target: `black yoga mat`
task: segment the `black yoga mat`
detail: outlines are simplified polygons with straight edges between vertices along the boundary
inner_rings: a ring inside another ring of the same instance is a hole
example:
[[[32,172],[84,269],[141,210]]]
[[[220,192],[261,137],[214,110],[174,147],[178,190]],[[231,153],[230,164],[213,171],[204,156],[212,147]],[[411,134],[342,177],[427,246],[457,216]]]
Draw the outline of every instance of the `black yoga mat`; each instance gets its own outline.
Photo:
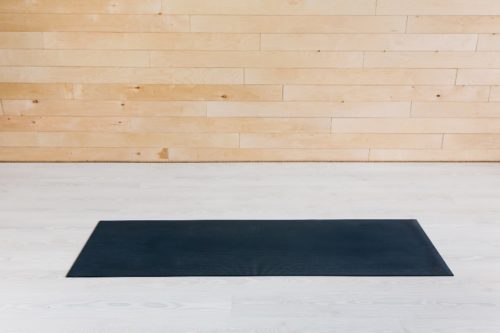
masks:
[[[148,277],[171,276],[449,276],[453,275],[416,220],[197,220],[193,221],[100,221],[69,272],[67,277]]]

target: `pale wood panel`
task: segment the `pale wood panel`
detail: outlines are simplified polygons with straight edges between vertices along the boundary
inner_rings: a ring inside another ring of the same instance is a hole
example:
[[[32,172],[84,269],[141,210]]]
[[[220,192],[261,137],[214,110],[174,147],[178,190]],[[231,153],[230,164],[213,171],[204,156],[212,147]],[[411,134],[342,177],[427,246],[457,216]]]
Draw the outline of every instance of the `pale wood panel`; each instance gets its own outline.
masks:
[[[41,32],[0,32],[0,49],[18,48],[27,49],[39,48],[43,48],[43,37]]]
[[[178,118],[153,118],[130,118],[130,130],[136,132],[177,132],[194,133],[213,132],[218,133],[227,132],[231,133],[238,132],[286,133],[291,132],[307,132],[311,133],[326,132],[330,132],[331,128],[331,122],[330,118]]]
[[[486,162],[491,162],[500,160],[500,149],[492,149],[488,150],[484,149],[470,150],[459,149],[447,150],[431,149],[433,150],[423,149],[404,149],[400,150],[394,149],[387,150],[383,149],[370,149],[369,161],[395,161],[399,162],[410,161],[450,161],[463,162],[467,161]]]
[[[459,69],[457,77],[457,84],[474,85],[500,85],[500,69]]]
[[[269,68],[294,67],[303,68],[312,67],[316,68],[357,67],[362,67],[363,63],[363,56],[362,52],[326,52],[304,51],[151,51],[151,67],[246,67]]]
[[[470,117],[500,117],[500,103],[472,102],[473,103],[453,102],[442,102],[438,103],[428,102],[413,102],[411,109],[411,117],[435,118],[433,117],[440,118],[448,117],[452,118],[459,117],[463,118]]]
[[[161,9],[161,0],[143,0],[139,1],[133,0],[115,0],[111,1],[95,0],[67,0],[63,1],[55,0],[38,0],[34,1],[14,0],[2,0],[0,3],[0,12],[11,13],[59,13],[63,14],[68,13],[135,13],[140,14],[155,13],[159,13]]]
[[[128,15],[124,14],[120,15],[84,14],[16,14],[11,13],[7,14],[0,14],[0,29],[4,31],[44,31],[67,32],[80,32],[84,31],[95,32],[190,32],[190,27],[189,16],[185,15]]]
[[[135,100],[168,100],[185,101],[226,100],[244,101],[248,100],[255,101],[278,101],[282,99],[282,86],[278,85],[168,85],[154,84],[134,85],[112,84],[79,84],[74,86],[74,93],[75,99],[103,100],[112,99]]]
[[[69,148],[63,147],[0,147],[0,161],[47,162],[97,162],[120,161],[147,162],[168,161],[168,150],[164,148],[106,148],[96,147],[92,148],[78,147],[73,147]]]
[[[444,136],[443,147],[445,149],[465,150],[470,149],[500,149],[500,133],[494,134],[447,134]]]
[[[500,52],[475,52],[471,51],[459,52],[445,52],[366,52],[364,56],[364,67],[379,68],[388,68],[392,67],[401,68],[500,68]]]
[[[350,102],[345,103],[337,102],[208,102],[207,107],[207,115],[210,117],[307,117],[311,118],[316,117],[408,117],[410,110],[410,102]]]
[[[500,51],[500,35],[496,34],[480,34],[478,38],[477,50],[482,51]]]
[[[242,0],[238,1],[228,0],[163,0],[163,8],[166,13],[183,14],[224,14],[265,15],[366,15],[375,14],[375,0],[359,0],[355,1],[347,0],[305,0],[299,1],[277,0],[268,0],[264,1],[256,0]]]
[[[500,86],[492,86],[491,89],[490,97],[490,101],[500,101]]]
[[[245,83],[254,84],[320,84],[343,85],[424,85],[428,84],[441,85],[454,84],[456,75],[456,70],[452,69],[252,69],[247,68],[245,71]]]
[[[259,50],[260,36],[257,34],[203,33],[108,33],[104,32],[100,33],[96,32],[45,32],[43,35],[44,47],[50,49],[125,49],[158,50]]]
[[[62,116],[58,117],[38,116],[13,116],[9,115],[0,117],[0,131],[30,131],[34,132],[61,131],[77,131],[100,132],[121,132],[130,131],[130,126],[131,120],[128,118],[120,117],[78,117]]]
[[[473,1],[465,0],[420,0],[416,1],[412,0],[377,0],[377,6],[376,13],[380,15],[500,15],[500,3],[496,0],[477,0]]]
[[[46,153],[47,159],[90,160],[93,150],[98,161],[106,161],[105,156],[122,161],[167,161],[171,151],[178,161],[281,160],[307,161],[346,160],[360,161],[375,160],[493,160],[500,148],[494,143],[500,130],[500,4],[495,0],[412,1],[408,0],[206,0],[97,0],[81,1],[35,0],[2,0],[0,4],[0,145],[10,157],[18,147],[24,160]],[[133,155],[143,149],[145,155]]]
[[[408,19],[406,31],[408,33],[495,33],[500,32],[500,16],[487,16],[483,15],[479,16],[444,16],[435,15],[431,16],[409,16]]]
[[[145,133],[149,132],[164,133],[198,133],[211,132],[215,133],[254,132],[272,133],[303,132],[330,132],[331,123],[330,118],[224,118],[189,118],[149,117],[145,118],[133,117],[81,117],[59,116],[9,116],[0,116],[0,131],[33,131],[50,132],[74,131],[97,132],[132,132]]]
[[[80,100],[2,100],[5,115],[32,116],[132,116],[157,116],[180,117],[198,117],[206,115],[206,105],[204,102],[138,101],[102,101]]]
[[[326,50],[369,51],[397,50],[404,51],[430,51],[441,50],[460,51],[475,50],[477,41],[477,35],[469,34],[262,34],[261,41],[261,48],[264,50]]]
[[[155,68],[93,67],[0,67],[0,81],[6,82],[31,83],[57,82],[80,83],[135,83],[158,84],[166,83],[173,84],[243,84],[243,70],[236,68],[225,68],[221,69],[213,68]]]
[[[91,66],[98,67],[102,66],[115,67],[149,67],[149,51],[121,50],[122,51],[107,50],[28,50],[6,49],[0,51],[0,66],[55,66],[59,67],[72,66]]]
[[[281,161],[285,160],[292,161],[368,161],[368,149],[241,149],[200,149],[178,148],[171,148],[169,151],[169,160],[175,162],[207,162],[230,161]]]
[[[422,118],[402,119],[380,118],[375,119],[371,118],[363,119],[364,118],[352,119],[347,118],[341,119],[334,118],[332,124],[332,131],[335,133],[496,133],[500,132],[500,119],[454,118]]]
[[[487,101],[488,99],[490,88],[486,86],[336,86],[314,85],[288,85],[284,87],[284,99],[288,101],[408,101],[410,100],[417,101]]]
[[[73,86],[70,84],[59,83],[45,84],[14,83],[0,83],[0,98],[3,99],[69,99],[73,98]]]
[[[405,31],[406,20],[406,16],[306,16],[302,15],[298,16],[247,16],[207,15],[196,15],[191,17],[191,30],[197,32],[227,32],[250,33],[363,33],[401,33]]]
[[[354,149],[380,148],[432,149],[441,147],[442,139],[442,134],[258,134],[240,133],[240,147],[245,148],[302,148],[307,149],[311,148]]]
[[[198,147],[221,148],[234,148],[238,147],[239,137],[238,133],[101,133],[95,132],[91,133],[87,132],[72,133],[68,132],[0,132],[0,147],[125,147]]]

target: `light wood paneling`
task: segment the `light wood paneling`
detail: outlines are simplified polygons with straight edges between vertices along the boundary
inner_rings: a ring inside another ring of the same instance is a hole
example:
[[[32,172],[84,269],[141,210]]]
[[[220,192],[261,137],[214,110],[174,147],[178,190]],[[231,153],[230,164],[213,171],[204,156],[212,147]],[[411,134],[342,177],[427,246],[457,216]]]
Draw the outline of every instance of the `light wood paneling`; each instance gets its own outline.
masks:
[[[10,48],[23,49],[36,49],[43,48],[43,34],[40,32],[0,32],[0,49]]]
[[[366,52],[364,58],[364,66],[368,68],[459,68],[500,68],[500,52],[449,52],[445,51],[443,52]]]
[[[476,16],[445,16],[434,15],[430,16],[408,16],[408,20],[406,30],[409,33],[495,33],[500,32],[500,16],[488,16],[484,15]]]
[[[379,149],[371,149],[369,155],[369,161],[390,161],[401,162],[405,161],[422,162],[426,161],[441,162],[445,162],[449,161],[456,162],[466,161],[487,162],[494,162],[500,160],[500,149],[476,149],[470,150],[459,148],[461,149],[421,149],[417,150],[413,149],[393,149],[389,150]]]
[[[58,32],[190,32],[190,17],[186,15],[130,15],[124,14],[120,15],[92,14],[16,14],[0,14],[0,25],[4,31],[35,31]]]
[[[45,32],[43,36],[44,47],[50,49],[98,49],[153,50],[259,50],[260,37],[259,34],[241,34],[191,33],[122,33],[92,32]]]
[[[125,133],[67,132],[20,132],[10,131],[8,132],[0,132],[0,146],[11,147],[80,147],[84,146],[89,147],[120,147],[124,148],[131,147],[167,147],[171,146],[180,147],[202,147],[227,148],[238,147],[239,135],[235,133],[208,134],[204,133]]]
[[[151,67],[206,67],[267,68],[360,68],[363,66],[363,52],[325,52],[291,51],[151,51]]]
[[[443,118],[448,117],[452,118],[457,117],[461,118],[474,117],[483,118],[496,117],[500,117],[500,103],[494,103],[480,102],[476,103],[446,102],[435,103],[429,102],[413,102],[411,109],[411,117],[434,118]]]
[[[19,71],[30,66],[46,66],[61,67],[72,66],[105,67],[149,67],[149,51],[126,51],[122,50],[118,51],[110,50],[44,50],[40,49],[34,50],[6,49],[0,50],[0,66],[20,66]],[[90,71],[99,69],[89,68]]]
[[[160,101],[164,100],[187,101],[223,100],[248,101],[275,101],[282,100],[282,86],[278,85],[171,85],[153,84],[135,85],[113,84],[79,84],[74,86],[74,99],[104,100],[114,99],[135,100],[153,100]]]
[[[73,85],[61,83],[43,84],[17,83],[0,83],[0,99],[5,99],[69,99],[73,98]]]
[[[449,134],[445,135],[443,145],[444,149],[500,149],[500,134]]]
[[[438,50],[443,51],[470,51],[475,50],[477,42],[477,35],[471,34],[262,34],[261,47],[264,50],[310,50],[353,51],[434,51]]]
[[[311,118],[320,117],[408,117],[410,110],[410,102],[350,102],[346,103],[338,102],[209,102],[207,106],[207,117],[307,117]]]
[[[0,147],[0,161],[45,162],[96,162],[119,161],[148,162],[159,162],[168,161],[168,150],[164,148],[107,148],[97,147],[93,148],[83,147]]]
[[[393,148],[424,149],[441,148],[442,138],[442,134],[256,134],[242,133],[240,136],[240,146],[243,148],[299,148],[306,149],[311,146],[319,148],[355,149],[372,148]]]
[[[202,102],[138,101],[109,101],[105,100],[101,101],[87,100],[3,100],[2,102],[5,114],[17,116],[90,116],[94,117],[99,116],[141,116],[196,117],[201,117],[206,115],[206,105]]]
[[[174,148],[169,151],[169,160],[175,162],[208,162],[231,161],[268,161],[274,162],[286,160],[289,161],[366,161],[368,158],[369,149],[249,149],[245,148],[231,149],[201,149],[179,148]]]
[[[299,1],[277,0],[267,0],[263,2],[259,0],[242,0],[238,1],[228,0],[207,1],[193,0],[163,0],[163,7],[166,12],[178,14],[228,14],[259,15],[371,15],[375,13],[375,0],[359,0],[355,1],[347,0],[305,0]]]
[[[383,161],[498,160],[500,124],[500,7],[497,0],[418,0],[239,0],[112,0],[65,1],[55,0],[2,0],[0,4],[0,153],[6,154],[0,160],[15,160],[17,150],[21,161],[314,161]]]
[[[382,15],[500,15],[500,3],[496,0],[476,0],[474,1],[462,0],[386,0],[377,0],[377,14]]]
[[[401,33],[405,31],[406,20],[406,16],[306,16],[302,15],[296,16],[239,16],[217,15],[197,15],[191,17],[191,28],[193,32],[225,32],[229,33],[233,32],[244,33]]]
[[[80,83],[132,83],[139,82],[147,84],[243,84],[243,70],[238,68],[147,68],[109,67],[27,67],[0,67],[0,80],[4,82],[15,82],[20,83],[25,82],[32,83],[57,82]]]
[[[427,84],[444,85],[455,83],[456,70],[450,69],[253,69],[245,69],[245,83],[252,84],[313,84],[348,85],[423,85]]]
[[[346,118],[344,119],[333,119],[332,124],[332,132],[337,133],[496,133],[500,132],[500,119],[455,118],[423,118],[403,119],[365,118],[354,119]]]
[[[101,13],[109,13],[122,14],[126,13],[149,14],[155,14],[161,12],[161,0],[143,0],[139,1],[133,0],[113,0],[112,2],[100,0],[88,0],[84,1],[76,0],[67,0],[63,1],[55,0],[39,0],[35,1],[13,0],[2,0],[0,3],[0,12],[7,13],[58,13],[62,14],[73,13],[88,13],[92,14]]]
[[[409,100],[416,101],[460,101],[464,102],[475,101],[487,101],[490,89],[489,87],[481,86],[364,86],[339,86],[317,85],[288,85],[284,87],[284,99],[291,101],[357,101],[361,100],[368,101],[405,101]]]

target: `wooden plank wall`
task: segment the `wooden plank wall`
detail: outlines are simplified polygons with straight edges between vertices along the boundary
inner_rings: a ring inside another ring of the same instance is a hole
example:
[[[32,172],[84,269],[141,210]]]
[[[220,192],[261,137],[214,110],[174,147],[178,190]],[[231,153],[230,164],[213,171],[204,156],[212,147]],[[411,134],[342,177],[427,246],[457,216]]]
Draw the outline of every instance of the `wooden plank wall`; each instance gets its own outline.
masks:
[[[80,0],[0,0],[0,160],[7,161],[500,161],[500,0]]]

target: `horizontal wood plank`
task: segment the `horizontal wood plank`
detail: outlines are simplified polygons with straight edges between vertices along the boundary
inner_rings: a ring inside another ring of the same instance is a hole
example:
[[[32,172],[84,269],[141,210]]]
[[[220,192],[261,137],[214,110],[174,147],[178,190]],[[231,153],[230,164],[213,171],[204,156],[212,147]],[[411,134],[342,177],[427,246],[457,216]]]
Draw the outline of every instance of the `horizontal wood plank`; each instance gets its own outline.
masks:
[[[457,150],[466,149],[500,149],[500,136],[499,132],[494,134],[447,134],[444,136],[443,147],[445,149],[453,149]]]
[[[0,83],[0,99],[5,99],[69,99],[73,98],[73,86],[70,84],[61,83],[43,84],[17,83]]]
[[[173,14],[228,14],[236,15],[240,14],[249,15],[346,15],[371,15],[375,13],[375,0],[358,0],[354,2],[349,0],[305,0],[299,1],[277,0],[267,0],[263,2],[259,0],[241,0],[237,1],[229,0],[211,0],[207,1],[199,0],[163,0],[163,7],[166,13]]]
[[[169,160],[175,162],[198,162],[241,161],[281,161],[285,160],[292,161],[368,161],[368,149],[241,149],[200,149],[178,148],[171,148],[169,151]]]
[[[0,147],[0,161],[4,162],[8,161],[23,162],[111,162],[115,161],[132,162],[163,162],[168,161],[168,152],[167,148],[144,148],[140,147],[136,148],[110,148],[94,147],[92,148],[80,147]]]
[[[495,33],[500,32],[500,16],[482,15],[445,16],[437,15],[427,16],[408,16],[408,19],[406,31],[408,33]]]
[[[369,155],[369,161],[373,161],[416,162],[430,161],[437,162],[472,162],[489,162],[498,161],[500,158],[500,149],[483,149],[473,150],[455,149],[451,150],[431,149],[371,149]]]
[[[68,132],[6,132],[0,132],[0,147],[121,147],[125,148],[138,147],[169,147],[220,148],[234,148],[238,147],[239,137],[238,133],[112,133],[80,132],[76,133]]]
[[[18,49],[36,49],[43,48],[43,36],[41,32],[0,32],[0,49],[7,49],[11,48]]]
[[[258,134],[240,133],[240,147],[245,148],[301,148],[305,149],[316,148],[345,149],[389,148],[428,149],[441,148],[442,134],[281,134]]]
[[[437,103],[431,102],[413,102],[411,109],[411,117],[434,118],[443,118],[447,117],[454,118],[465,118],[469,117],[473,118],[480,117],[500,117],[500,103],[489,102],[473,102],[469,103],[457,102],[441,102]]]
[[[113,49],[136,50],[258,50],[260,42],[259,34],[204,33],[117,33],[95,32],[46,32],[43,34],[44,40],[44,47],[50,49]]]
[[[159,101],[167,100],[178,101],[254,101],[277,101],[282,100],[282,86],[278,85],[173,85],[151,84],[132,85],[116,84],[78,84],[74,86],[74,99],[101,100],[117,99],[126,100],[141,100],[146,101],[150,100]]]
[[[283,68],[290,67],[305,68],[309,67],[316,68],[341,68],[362,67],[363,63],[363,52],[339,52],[291,51],[151,51],[151,67],[244,67],[267,68]]]
[[[459,69],[457,76],[457,84],[466,85],[500,85],[500,69]]]
[[[406,17],[402,16],[309,16],[302,15],[292,16],[255,16],[246,15],[242,16],[220,15],[195,15],[191,17],[191,28],[193,32],[226,32],[249,33],[401,33],[405,31]]]
[[[122,50],[120,51],[108,50],[32,50],[6,49],[0,51],[0,66],[55,66],[59,67],[76,66],[105,67],[149,67],[149,51],[140,51]]]
[[[471,51],[459,52],[445,52],[366,52],[364,55],[364,67],[369,68],[500,68],[500,52],[475,52]]]
[[[83,1],[77,0],[67,0],[63,1],[55,0],[39,0],[35,1],[13,0],[2,0],[0,3],[0,12],[5,13],[59,13],[63,14],[68,13],[87,13],[91,14],[102,13],[114,13],[118,14],[133,13],[145,14],[158,13],[161,11],[161,0],[143,0],[139,1],[133,0],[113,0],[112,2],[99,0],[87,0]]]
[[[130,15],[124,14],[118,15],[96,14],[70,14],[66,12],[59,14],[0,14],[0,26],[2,31],[34,31],[57,32],[190,32],[190,26],[189,16],[185,15],[157,15],[156,13],[151,15]]]
[[[378,0],[377,3],[376,13],[379,15],[500,15],[500,3],[496,0],[477,0],[473,1],[463,0],[448,0],[444,1],[440,0],[420,0],[416,1],[412,0]]]
[[[115,83],[119,84],[124,83],[165,84],[243,84],[243,70],[236,68],[141,68],[115,67],[4,67],[0,67],[0,81],[4,82],[51,83],[63,82],[72,83],[88,83],[92,84],[105,83]]]
[[[2,100],[5,115],[22,116],[93,116],[97,117],[104,116],[155,116],[178,117],[198,117],[206,115],[206,105],[204,102],[150,101],[112,101],[104,100],[100,101],[90,100]]]
[[[331,128],[331,123],[330,118],[231,118],[227,117],[221,118],[217,118],[213,117],[209,118],[168,118],[164,117],[160,118],[130,118],[130,130],[134,132],[166,132],[173,133],[177,132],[192,133],[203,133],[207,132],[220,133],[248,132],[251,133],[273,133],[306,132],[313,133],[330,132]]]
[[[476,49],[477,35],[471,34],[262,34],[261,41],[261,48],[264,50],[310,50],[353,51],[434,51],[438,50],[445,51],[472,51]]]
[[[456,75],[456,70],[452,69],[257,69],[247,68],[245,71],[245,83],[254,84],[318,84],[341,85],[424,85],[428,84],[441,85],[454,84]]]
[[[334,102],[208,102],[207,107],[207,115],[210,117],[306,117],[310,118],[325,117],[408,117],[410,109],[410,102],[354,102],[350,103]]]
[[[284,100],[289,101],[464,101],[487,101],[490,88],[487,86],[338,86],[316,85],[286,85],[284,88]]]
[[[422,118],[402,119],[380,118],[375,119],[369,118],[360,118],[354,119],[346,118],[342,119],[334,118],[332,124],[332,132],[337,133],[496,133],[500,132],[500,119],[492,119],[488,118],[484,119],[470,118]]]

